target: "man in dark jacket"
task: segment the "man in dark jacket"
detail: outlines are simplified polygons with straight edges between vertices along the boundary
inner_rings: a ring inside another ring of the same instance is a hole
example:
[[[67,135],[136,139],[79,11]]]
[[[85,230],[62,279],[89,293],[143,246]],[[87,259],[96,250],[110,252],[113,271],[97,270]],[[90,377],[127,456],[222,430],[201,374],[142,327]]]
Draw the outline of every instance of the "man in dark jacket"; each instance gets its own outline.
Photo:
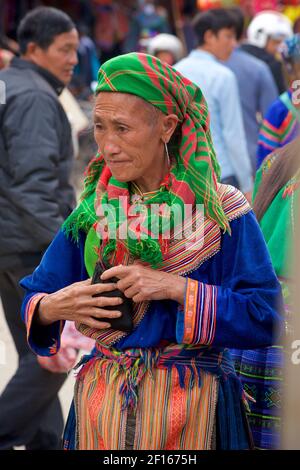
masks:
[[[290,20],[287,17],[280,13],[275,11],[262,11],[255,16],[250,23],[247,30],[247,42],[241,46],[241,49],[266,63],[272,74],[278,89],[278,94],[282,93],[286,90],[286,86],[281,62],[277,59],[278,49],[281,43],[288,37],[292,36],[292,29]]]
[[[18,39],[22,58],[14,58],[10,67],[0,73],[0,80],[5,83],[6,95],[5,104],[0,104],[0,294],[7,323],[15,343],[19,358],[19,367],[0,397],[0,450],[25,445],[27,449],[57,449],[60,445],[63,423],[61,409],[57,394],[65,379],[66,374],[55,374],[41,368],[35,357],[27,347],[25,328],[20,319],[20,307],[23,293],[18,283],[21,278],[32,272],[63,221],[74,207],[75,197],[73,189],[69,182],[73,157],[71,130],[67,117],[57,97],[71,79],[74,66],[77,62],[78,35],[72,20],[64,12],[51,8],[42,7],[31,11],[21,22],[18,29]]]

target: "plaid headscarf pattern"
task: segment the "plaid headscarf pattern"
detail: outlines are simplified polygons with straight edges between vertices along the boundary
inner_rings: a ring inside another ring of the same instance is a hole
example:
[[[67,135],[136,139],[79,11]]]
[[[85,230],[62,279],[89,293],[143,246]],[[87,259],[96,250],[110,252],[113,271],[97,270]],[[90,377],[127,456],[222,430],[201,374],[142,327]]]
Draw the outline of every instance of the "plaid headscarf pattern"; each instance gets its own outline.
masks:
[[[209,115],[206,102],[200,89],[167,64],[152,56],[140,53],[131,53],[116,57],[104,63],[99,71],[96,94],[103,92],[117,92],[133,94],[143,99],[159,109],[165,114],[175,114],[179,117],[181,135],[178,144],[170,149],[173,160],[168,187],[164,184],[153,202],[171,206],[175,203],[204,204],[205,216],[215,221],[221,229],[229,231],[229,223],[223,211],[217,191],[217,186],[220,170],[213,147],[209,126]],[[77,239],[80,228],[86,232],[92,227],[96,228],[98,220],[94,205],[102,202],[115,204],[120,195],[129,199],[129,184],[117,181],[106,166],[102,155],[98,155],[91,162],[88,168],[80,204],[66,221],[64,227],[65,233],[70,233]],[[155,266],[161,262],[161,234],[155,241],[148,232],[148,237],[142,240],[130,237],[125,244],[129,253]],[[116,240],[109,240],[104,248],[105,256],[119,248]],[[160,221],[159,226],[165,225]]]

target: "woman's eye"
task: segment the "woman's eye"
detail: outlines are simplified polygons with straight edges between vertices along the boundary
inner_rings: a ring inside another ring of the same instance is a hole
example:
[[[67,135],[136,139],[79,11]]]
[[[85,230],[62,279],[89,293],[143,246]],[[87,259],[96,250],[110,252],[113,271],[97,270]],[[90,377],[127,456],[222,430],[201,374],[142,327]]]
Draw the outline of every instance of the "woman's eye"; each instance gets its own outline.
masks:
[[[101,124],[97,123],[95,123],[95,128],[98,130],[102,130],[102,128],[103,128]]]
[[[128,130],[127,127],[123,126],[119,126],[118,129],[120,132],[126,132]]]

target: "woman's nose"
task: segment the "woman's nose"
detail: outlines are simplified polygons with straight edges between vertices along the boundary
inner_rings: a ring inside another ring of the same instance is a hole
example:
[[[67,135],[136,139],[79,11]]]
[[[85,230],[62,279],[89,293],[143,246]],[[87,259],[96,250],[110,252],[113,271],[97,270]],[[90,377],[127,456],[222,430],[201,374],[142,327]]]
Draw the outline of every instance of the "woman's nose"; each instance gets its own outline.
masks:
[[[105,141],[102,146],[102,150],[104,157],[108,157],[119,154],[120,153],[120,149],[119,146],[114,143],[110,141]]]

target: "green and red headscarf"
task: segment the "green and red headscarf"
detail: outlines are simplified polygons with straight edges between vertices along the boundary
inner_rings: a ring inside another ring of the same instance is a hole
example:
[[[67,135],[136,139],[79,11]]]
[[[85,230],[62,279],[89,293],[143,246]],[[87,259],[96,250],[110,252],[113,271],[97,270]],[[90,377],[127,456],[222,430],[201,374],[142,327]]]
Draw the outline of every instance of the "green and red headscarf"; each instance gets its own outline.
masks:
[[[183,204],[204,204],[205,216],[215,220],[222,230],[229,230],[228,221],[223,211],[217,192],[217,181],[219,177],[219,167],[213,147],[209,126],[209,115],[206,102],[200,89],[167,64],[152,56],[140,53],[122,55],[105,62],[99,70],[96,94],[103,92],[117,92],[134,94],[158,108],[165,114],[176,114],[179,118],[181,133],[178,146],[170,150],[174,162],[167,185],[164,183],[152,203],[164,203],[170,206],[175,203]],[[117,196],[123,196],[129,200],[129,184],[120,182],[113,178],[102,156],[98,154],[96,158],[91,161],[86,174],[84,190],[81,196],[81,201],[78,206],[64,223],[64,229],[67,234],[71,233],[74,238],[78,238],[79,230],[84,230],[88,235],[86,244],[97,245],[96,226],[98,222],[95,205],[104,202],[117,206]],[[162,233],[158,238],[152,238],[150,232],[148,237],[141,239],[138,234],[136,238],[129,237],[125,243],[114,239],[106,241],[103,252],[106,257],[112,252],[126,250],[135,257],[139,258],[153,266],[159,265],[162,260]],[[88,271],[91,271],[95,260],[93,256],[87,262]],[[116,220],[115,223],[117,227],[120,222]],[[122,213],[121,218],[127,215]],[[91,253],[96,250],[87,250]]]

